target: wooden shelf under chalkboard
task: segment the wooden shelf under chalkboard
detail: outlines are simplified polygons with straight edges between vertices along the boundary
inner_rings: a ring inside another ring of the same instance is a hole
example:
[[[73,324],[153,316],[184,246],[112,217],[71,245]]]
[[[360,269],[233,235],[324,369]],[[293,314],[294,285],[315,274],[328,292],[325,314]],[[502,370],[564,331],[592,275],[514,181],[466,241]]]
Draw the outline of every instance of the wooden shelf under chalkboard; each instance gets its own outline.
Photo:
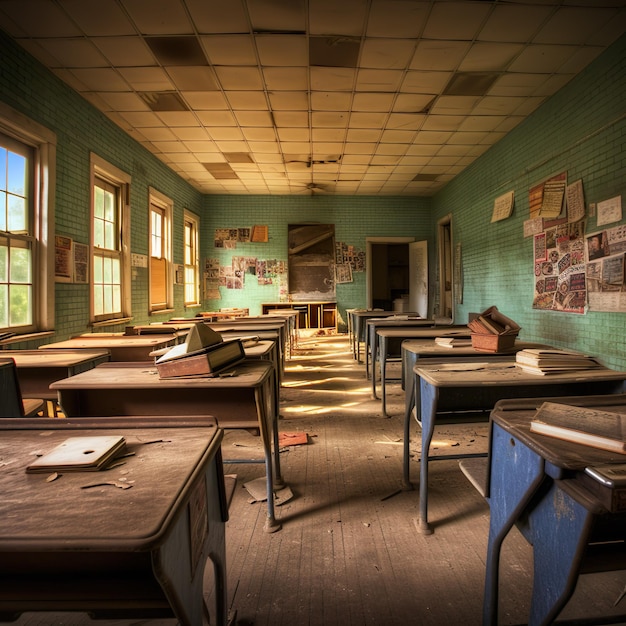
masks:
[[[273,310],[280,309],[288,309],[298,311],[298,327],[302,329],[322,329],[334,328],[336,331],[337,323],[337,306],[336,302],[317,301],[319,302],[290,302],[270,303],[262,304],[262,311],[264,315]]]

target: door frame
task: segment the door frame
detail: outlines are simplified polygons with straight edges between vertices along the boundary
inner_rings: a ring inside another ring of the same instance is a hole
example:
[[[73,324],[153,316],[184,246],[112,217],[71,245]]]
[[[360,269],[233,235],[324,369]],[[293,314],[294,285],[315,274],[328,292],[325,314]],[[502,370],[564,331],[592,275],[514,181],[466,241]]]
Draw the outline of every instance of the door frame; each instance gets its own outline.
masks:
[[[373,298],[372,297],[373,292],[372,285],[372,269],[371,265],[372,253],[372,244],[409,244],[415,242],[415,237],[366,237],[366,306],[368,309],[372,309]]]

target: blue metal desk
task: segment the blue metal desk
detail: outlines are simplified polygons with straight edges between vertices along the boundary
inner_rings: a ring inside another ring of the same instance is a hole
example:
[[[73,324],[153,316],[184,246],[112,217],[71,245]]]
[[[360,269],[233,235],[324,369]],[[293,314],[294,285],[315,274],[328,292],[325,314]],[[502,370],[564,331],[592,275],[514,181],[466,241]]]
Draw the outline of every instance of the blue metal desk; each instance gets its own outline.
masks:
[[[368,324],[373,335],[371,340],[372,352],[372,397],[377,400],[376,387],[376,360],[377,356],[380,366],[383,416],[386,416],[386,383],[387,379],[386,366],[393,358],[401,358],[401,346],[403,341],[411,338],[430,339],[433,344],[437,337],[469,337],[469,329],[465,326],[441,326],[435,327],[416,324],[408,325],[399,321],[394,324],[384,324],[374,326],[374,320],[369,320]],[[397,353],[397,357],[391,356]]]
[[[376,370],[376,363],[378,359],[382,364],[382,359],[379,354],[378,331],[384,329],[388,330],[392,329],[405,330],[409,330],[415,328],[421,329],[433,327],[435,323],[433,320],[420,318],[414,314],[408,313],[386,318],[373,318],[366,320],[365,348],[366,378],[372,378],[373,384],[373,397],[376,398],[375,386]],[[436,330],[444,331],[441,329],[446,327],[440,327]]]
[[[431,460],[472,457],[486,455],[444,455],[430,456],[429,452],[436,422],[444,415],[462,419],[467,422],[476,421],[478,416],[490,412],[497,401],[505,398],[611,394],[623,392],[626,373],[603,368],[555,374],[545,376],[530,374],[515,366],[515,359],[493,362],[449,363],[417,364],[414,368],[417,417],[422,426],[422,456],[420,464],[420,513],[419,530],[427,535],[433,532],[428,522],[428,465]],[[405,452],[404,464],[408,464],[408,457]],[[409,450],[405,442],[404,451]]]
[[[490,506],[490,523],[483,614],[483,624],[496,625],[498,615],[498,583],[499,559],[503,541],[513,525],[517,526],[533,548],[533,586],[529,620],[529,626],[552,624],[573,594],[580,574],[626,569],[626,505],[622,498],[609,512],[598,496],[603,487],[583,475],[586,466],[625,462],[625,456],[529,432],[529,423],[536,410],[546,398],[498,401],[491,414],[490,451],[485,494]],[[551,398],[556,402],[626,413],[626,397],[623,393],[610,396]],[[626,617],[622,615],[600,623],[613,623]]]
[[[414,366],[426,358],[428,363],[442,361],[447,363],[456,362],[462,363],[468,361],[497,362],[504,359],[510,359],[519,350],[530,348],[546,348],[550,347],[545,344],[517,341],[514,347],[507,351],[496,353],[487,353],[477,350],[470,346],[466,347],[448,348],[440,346],[434,341],[430,339],[410,339],[402,342],[402,387],[405,391],[403,484],[405,489],[412,489],[409,474],[409,448],[411,416],[416,405],[415,401]]]

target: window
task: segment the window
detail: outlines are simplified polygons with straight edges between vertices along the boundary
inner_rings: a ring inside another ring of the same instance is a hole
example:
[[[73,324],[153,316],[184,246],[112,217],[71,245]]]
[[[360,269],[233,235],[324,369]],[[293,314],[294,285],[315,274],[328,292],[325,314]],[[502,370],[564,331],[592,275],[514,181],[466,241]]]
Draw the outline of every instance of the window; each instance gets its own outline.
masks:
[[[49,243],[52,238],[56,138],[51,132],[0,103],[0,330],[22,335],[52,329],[54,322],[54,250]]]
[[[158,312],[173,308],[172,268],[171,259],[171,227],[172,201],[155,190],[151,188],[149,207],[150,221],[149,225],[150,229],[150,312]]]
[[[184,302],[185,306],[193,306],[199,304],[199,274],[198,237],[199,225],[197,217],[185,211],[184,220]]]
[[[130,291],[128,241],[129,241],[128,216],[129,211],[128,202],[130,178],[112,166],[92,155],[92,226],[91,253],[93,274],[92,281],[91,322],[96,323],[127,319],[130,315]]]

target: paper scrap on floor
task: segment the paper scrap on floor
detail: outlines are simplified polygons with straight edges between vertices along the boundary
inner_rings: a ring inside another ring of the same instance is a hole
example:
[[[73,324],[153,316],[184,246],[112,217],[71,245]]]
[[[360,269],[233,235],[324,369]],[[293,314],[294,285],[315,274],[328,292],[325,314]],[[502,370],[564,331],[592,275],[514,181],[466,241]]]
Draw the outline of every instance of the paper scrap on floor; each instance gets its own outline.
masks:
[[[245,483],[244,486],[252,497],[249,501],[251,503],[267,501],[267,483],[265,477],[261,477]],[[274,505],[279,506],[292,499],[294,495],[288,485],[274,492]]]
[[[303,432],[280,432],[279,435],[279,447],[287,447],[293,445],[299,445],[308,444],[308,437],[307,433]]]

